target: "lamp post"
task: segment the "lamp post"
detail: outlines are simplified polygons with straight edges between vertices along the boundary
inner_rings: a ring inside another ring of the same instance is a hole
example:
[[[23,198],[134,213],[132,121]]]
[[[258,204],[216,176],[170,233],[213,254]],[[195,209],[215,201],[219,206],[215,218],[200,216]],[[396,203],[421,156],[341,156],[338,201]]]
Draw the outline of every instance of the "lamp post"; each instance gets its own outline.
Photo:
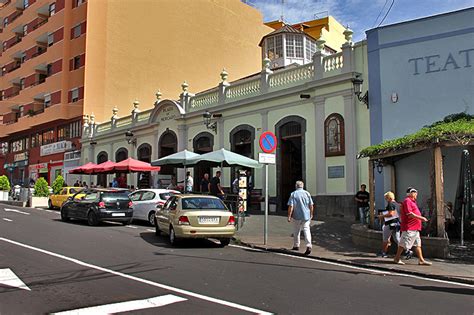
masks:
[[[221,115],[219,114],[213,114],[208,111],[207,111],[203,113],[203,122],[207,129],[214,131],[214,133],[217,133],[217,123],[216,121],[212,122],[212,118],[215,117],[221,117]]]
[[[356,77],[352,79],[352,81],[354,93],[357,96],[358,100],[366,104],[368,110],[369,106],[368,91],[362,96],[362,89],[363,79],[362,79],[358,76],[356,76]]]

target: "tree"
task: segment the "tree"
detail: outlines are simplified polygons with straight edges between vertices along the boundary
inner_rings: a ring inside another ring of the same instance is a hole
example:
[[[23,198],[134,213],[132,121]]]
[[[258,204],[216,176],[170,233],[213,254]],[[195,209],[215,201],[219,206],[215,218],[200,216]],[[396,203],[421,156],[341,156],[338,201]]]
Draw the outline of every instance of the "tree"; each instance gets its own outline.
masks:
[[[41,177],[36,181],[34,188],[35,189],[34,194],[35,197],[49,197],[49,192],[48,185],[45,179]]]
[[[55,194],[59,194],[61,191],[64,185],[64,178],[60,175],[58,175],[52,185],[53,193]]]
[[[0,175],[0,191],[10,191],[11,187],[10,188],[10,183],[8,177],[6,175],[2,175],[1,177]]]

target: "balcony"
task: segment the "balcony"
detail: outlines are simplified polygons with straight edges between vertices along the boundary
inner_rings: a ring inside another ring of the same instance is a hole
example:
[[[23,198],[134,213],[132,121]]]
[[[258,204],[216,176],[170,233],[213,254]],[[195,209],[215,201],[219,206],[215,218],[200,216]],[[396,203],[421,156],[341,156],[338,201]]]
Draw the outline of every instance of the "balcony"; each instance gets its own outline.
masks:
[[[18,116],[16,112],[8,112],[10,113],[3,114],[3,124],[8,125],[15,123],[18,121]]]

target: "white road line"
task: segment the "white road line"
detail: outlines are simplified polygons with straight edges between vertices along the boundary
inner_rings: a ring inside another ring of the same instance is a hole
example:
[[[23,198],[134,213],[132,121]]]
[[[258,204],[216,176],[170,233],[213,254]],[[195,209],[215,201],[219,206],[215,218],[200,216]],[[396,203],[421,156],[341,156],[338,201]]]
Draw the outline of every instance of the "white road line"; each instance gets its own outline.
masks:
[[[30,215],[30,213],[24,212],[19,210],[6,208],[5,207],[4,211],[9,212],[13,212],[26,215]]]
[[[173,295],[169,294],[168,295],[160,296],[152,298],[147,299],[130,301],[97,306],[78,309],[67,311],[55,313],[52,314],[70,315],[75,314],[79,315],[84,314],[109,314],[139,310],[164,306],[167,305],[179,302],[186,301],[187,299]]]
[[[146,229],[146,231],[155,232],[155,230],[153,229]]]
[[[138,227],[130,225],[126,225],[127,228],[137,229]]]
[[[8,222],[12,222],[13,220],[7,218],[3,218],[3,220]]]
[[[366,271],[378,274],[382,274],[387,275],[405,277],[412,278],[421,280],[434,282],[454,285],[466,287],[470,288],[474,288],[474,285],[456,282],[445,280],[435,279],[419,276],[414,275],[391,272],[372,269],[368,267],[360,267],[343,264],[334,262],[326,261],[315,258],[296,256],[290,254],[286,254],[282,253],[272,252],[273,254],[281,256],[310,261],[315,261],[320,263],[342,267],[352,269]],[[228,245],[231,247],[239,248],[248,250],[250,248],[245,246],[235,245]],[[252,248],[251,250],[262,252],[266,252],[264,250]]]
[[[128,279],[164,289],[213,303],[214,303],[257,314],[272,314],[272,313],[231,302],[207,296],[201,294],[159,283],[123,273],[88,263],[79,260],[39,248],[35,247],[12,240],[0,237],[0,241],[2,241],[22,247],[39,252],[71,262],[83,266],[94,269]]]

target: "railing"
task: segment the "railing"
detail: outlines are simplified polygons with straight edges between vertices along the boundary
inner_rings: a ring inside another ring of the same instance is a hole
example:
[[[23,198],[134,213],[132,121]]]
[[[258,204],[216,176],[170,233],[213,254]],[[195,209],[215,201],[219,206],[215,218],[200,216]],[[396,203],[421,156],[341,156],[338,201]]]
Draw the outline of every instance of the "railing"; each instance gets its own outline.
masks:
[[[273,88],[273,87],[277,87],[290,84],[304,80],[308,80],[312,78],[314,74],[314,64],[308,64],[306,65],[300,66],[286,70],[285,70],[271,74],[269,80],[269,86]]]
[[[119,128],[124,126],[129,125],[132,123],[132,118],[131,116],[127,116],[127,117],[118,118],[116,121],[116,127]]]
[[[4,95],[3,97],[3,101],[4,100],[17,96],[18,94],[19,96],[20,90],[17,91],[12,93],[8,95]]]
[[[48,22],[48,19],[45,19],[35,25],[33,26],[33,30],[35,30]]]
[[[148,109],[150,110],[147,110],[143,112],[138,113],[137,117],[137,121],[141,122],[142,121],[147,121],[149,118],[151,114],[152,110],[153,109]]]
[[[103,132],[110,130],[111,130],[112,127],[111,122],[106,122],[99,124],[97,128],[97,131],[98,133]]]
[[[12,23],[19,17],[23,14],[23,11],[15,11],[18,13],[15,15],[12,16],[14,17],[9,18],[8,23],[5,27],[11,24]]]
[[[205,92],[192,97],[191,102],[191,107],[192,109],[196,109],[215,104],[219,103],[218,102],[218,91],[216,90],[210,90],[212,91]]]
[[[43,48],[44,50],[36,52],[37,53],[32,54],[30,59],[31,59],[40,55],[46,52],[47,50],[47,48]]]
[[[245,81],[239,82],[230,86],[226,89],[226,98],[230,99],[241,98],[239,97],[250,96],[256,94],[260,92],[260,77],[256,78],[258,79],[253,79],[249,81]]]
[[[344,53],[340,52],[338,53],[323,57],[323,66],[324,72],[327,72],[335,70],[340,69],[343,67],[343,54]]]
[[[7,6],[7,5],[11,3],[11,0],[8,0],[0,4],[0,9],[2,9]]]

